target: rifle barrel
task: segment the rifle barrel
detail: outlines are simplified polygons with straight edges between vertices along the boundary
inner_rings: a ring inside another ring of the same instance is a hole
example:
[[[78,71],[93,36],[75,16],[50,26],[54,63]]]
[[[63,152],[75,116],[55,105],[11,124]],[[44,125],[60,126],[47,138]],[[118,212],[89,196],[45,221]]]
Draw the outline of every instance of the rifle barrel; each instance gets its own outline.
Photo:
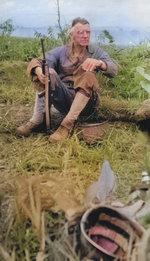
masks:
[[[43,45],[44,39],[41,39],[42,50],[43,54],[43,59],[46,60],[45,57],[44,44]]]
[[[46,124],[47,134],[50,134],[51,120],[50,114],[51,100],[51,88],[50,83],[51,85],[50,79],[49,68],[47,63],[46,63],[44,47],[44,39],[41,39],[42,49],[43,54],[42,67],[42,71],[45,76],[46,76],[45,89],[45,101],[46,117]]]

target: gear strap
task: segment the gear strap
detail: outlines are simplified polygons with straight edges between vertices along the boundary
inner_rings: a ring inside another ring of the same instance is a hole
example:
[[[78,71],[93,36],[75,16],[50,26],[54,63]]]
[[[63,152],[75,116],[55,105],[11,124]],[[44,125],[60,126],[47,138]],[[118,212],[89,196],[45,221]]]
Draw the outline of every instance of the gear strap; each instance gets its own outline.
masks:
[[[122,248],[125,253],[128,249],[128,240],[121,235],[115,231],[104,227],[102,226],[96,226],[89,229],[89,234],[88,234],[91,239],[92,239],[91,237],[96,235],[99,236],[104,236],[105,238],[109,238],[110,240],[115,242],[116,244]]]

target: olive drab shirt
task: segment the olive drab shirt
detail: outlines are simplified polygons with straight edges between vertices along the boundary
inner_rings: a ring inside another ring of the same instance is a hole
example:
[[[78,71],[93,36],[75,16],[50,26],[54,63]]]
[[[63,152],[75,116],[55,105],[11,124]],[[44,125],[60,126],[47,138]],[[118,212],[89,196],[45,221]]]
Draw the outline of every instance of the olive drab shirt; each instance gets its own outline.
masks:
[[[63,46],[57,47],[53,49],[46,54],[46,60],[48,64],[49,68],[50,68],[54,69],[62,81],[68,85],[68,83],[72,83],[75,89],[76,88],[78,87],[76,83],[79,81],[79,77],[85,72],[81,67],[80,65],[88,58],[93,58],[95,59],[104,61],[107,65],[107,70],[102,72],[104,73],[103,74],[110,77],[114,77],[117,73],[117,65],[113,59],[111,59],[109,55],[105,52],[104,52],[102,48],[98,47],[92,52],[87,49],[89,48],[87,48],[83,57],[82,60],[80,60],[70,55],[70,45],[65,45],[67,46]],[[31,80],[34,84],[34,88],[40,92],[44,90],[44,84],[40,83],[37,77],[34,72],[34,69],[38,66],[42,67],[42,59],[36,58],[34,58],[29,64],[27,70],[27,74],[30,78]],[[92,76],[92,79],[94,79],[93,88],[94,90],[98,89],[98,82]],[[93,72],[89,72],[89,80],[91,79],[90,75]],[[86,87],[82,89],[85,89],[87,91]]]

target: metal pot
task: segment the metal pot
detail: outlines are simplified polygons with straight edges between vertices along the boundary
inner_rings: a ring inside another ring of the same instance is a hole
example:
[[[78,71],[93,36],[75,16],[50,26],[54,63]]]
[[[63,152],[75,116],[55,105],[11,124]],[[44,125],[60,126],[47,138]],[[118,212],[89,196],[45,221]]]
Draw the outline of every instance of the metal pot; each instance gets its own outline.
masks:
[[[107,136],[109,129],[109,124],[108,120],[100,123],[91,123],[89,124],[85,123],[80,125],[79,127],[79,131],[78,136],[79,138],[83,138],[87,143],[96,142],[96,141],[101,140]]]

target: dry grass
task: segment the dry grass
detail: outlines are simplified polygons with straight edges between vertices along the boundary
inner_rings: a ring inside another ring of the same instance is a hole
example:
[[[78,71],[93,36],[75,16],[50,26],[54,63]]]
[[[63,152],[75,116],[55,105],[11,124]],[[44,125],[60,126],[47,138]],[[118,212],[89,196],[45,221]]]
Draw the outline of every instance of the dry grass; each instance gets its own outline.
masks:
[[[0,68],[2,73],[1,84],[2,88],[0,94],[1,108],[0,120],[1,124],[0,129],[0,176],[1,180],[0,184],[2,204],[1,209],[2,218],[0,223],[1,229],[1,243],[5,240],[4,249],[8,251],[9,255],[5,260],[35,260],[40,247],[43,246],[43,238],[44,236],[48,247],[47,252],[48,256],[46,260],[78,260],[73,248],[69,244],[65,236],[66,226],[66,220],[61,210],[56,206],[58,202],[55,197],[53,201],[53,207],[57,210],[58,214],[51,212],[48,204],[34,200],[33,185],[29,188],[25,185],[28,179],[41,177],[46,178],[55,178],[58,182],[53,187],[53,195],[60,191],[61,205],[65,196],[65,191],[69,191],[69,195],[72,200],[70,206],[74,200],[82,206],[84,202],[84,196],[87,187],[97,181],[101,172],[102,165],[107,159],[116,177],[116,188],[115,197],[125,203],[130,192],[131,186],[135,185],[141,181],[141,175],[142,171],[147,169],[147,159],[149,155],[147,144],[147,137],[139,131],[136,125],[122,122],[110,123],[110,130],[107,138],[92,145],[88,145],[83,141],[79,141],[76,134],[66,141],[53,144],[48,144],[48,137],[41,134],[33,134],[26,138],[17,138],[15,135],[15,129],[21,120],[25,121],[23,114],[26,111],[22,110],[18,117],[17,110],[12,109],[12,104],[16,109],[19,103],[32,107],[34,100],[34,94],[25,75],[25,70],[26,64],[18,63],[15,65],[18,71],[18,77],[11,78],[16,71],[13,67],[8,64],[1,63]],[[27,201],[31,203],[29,208],[23,207],[23,212],[19,210],[15,200],[16,192],[19,192],[19,187],[15,185],[19,179],[24,181],[23,185],[29,189],[26,191]],[[45,231],[43,234],[43,216],[44,215]],[[50,193],[47,193],[45,198],[50,199]],[[46,210],[45,215],[40,211]],[[5,72],[9,67],[9,73]],[[58,185],[61,184],[61,190]]]
[[[68,191],[71,198],[78,201],[81,206],[84,202],[84,196],[86,188],[91,184],[98,180],[103,162],[107,159],[111,168],[115,174],[117,187],[115,197],[125,203],[130,192],[131,186],[135,185],[141,181],[141,173],[146,168],[145,164],[146,154],[146,139],[137,128],[129,124],[124,124],[122,122],[110,125],[109,136],[98,144],[89,146],[83,141],[79,141],[75,135],[69,140],[55,144],[49,144],[46,137],[39,135],[32,135],[28,138],[16,139],[12,134],[0,136],[4,138],[0,140],[3,147],[0,157],[1,169],[1,188],[9,189],[10,192],[16,190],[14,183],[21,177],[24,179],[23,187],[25,187],[25,182],[27,178],[39,176],[56,178],[58,182],[53,188],[53,195],[61,190],[61,197],[65,199],[64,189],[60,190],[59,183],[62,183],[61,187]],[[57,223],[56,227],[51,225],[51,233],[57,236],[56,242],[51,241],[51,237],[47,239],[51,248],[56,249],[61,244],[62,249],[57,256],[56,260],[69,257],[63,248],[66,243],[58,232],[58,226],[60,226],[62,231],[65,227],[65,220],[62,215],[62,225],[59,225],[58,217],[50,220]],[[14,223],[9,232],[9,239],[6,244],[8,250],[13,238],[15,247],[19,244],[22,249],[22,253],[15,252],[16,260],[19,260],[19,256],[22,256],[25,246],[21,240],[20,244],[16,238],[18,229],[18,218]],[[51,200],[53,200],[53,210],[58,211],[56,198],[53,199],[51,193],[46,193],[48,204],[42,203],[41,208],[48,210],[51,206]],[[32,238],[38,253],[38,244],[35,230],[31,227],[29,230],[29,238]],[[22,222],[28,224],[28,220],[20,217],[20,237],[27,233],[27,229],[23,226]],[[29,239],[26,240],[27,250],[31,259],[33,249],[28,246]],[[25,212],[32,222],[34,228],[34,220],[24,208]],[[31,189],[27,196],[28,199],[32,198]],[[49,223],[46,228],[46,236],[49,229]],[[47,218],[49,219],[50,212],[47,212]],[[52,261],[56,253],[54,251]],[[14,231],[10,233],[11,229]],[[36,213],[34,210],[32,213]]]
[[[75,134],[72,138],[58,144],[49,144],[47,140],[48,136],[38,135],[31,135],[30,137],[18,139],[10,134],[11,135],[1,135],[1,147],[4,149],[1,152],[1,168],[4,173],[7,173],[7,177],[4,175],[3,179],[6,179],[6,182],[12,178],[21,175],[28,177],[32,175],[53,175],[56,177],[72,177],[74,184],[81,188],[81,193],[85,193],[85,188],[98,179],[104,159],[108,161],[117,178],[117,182],[121,185],[122,196],[120,193],[119,197],[125,196],[124,190],[128,190],[131,184],[140,182],[141,176],[141,172],[146,168],[145,164],[146,156],[146,138],[142,140],[142,134],[135,126],[119,122],[114,124],[110,124],[109,136],[105,140],[101,141],[95,145],[88,145],[83,141],[79,141]]]

